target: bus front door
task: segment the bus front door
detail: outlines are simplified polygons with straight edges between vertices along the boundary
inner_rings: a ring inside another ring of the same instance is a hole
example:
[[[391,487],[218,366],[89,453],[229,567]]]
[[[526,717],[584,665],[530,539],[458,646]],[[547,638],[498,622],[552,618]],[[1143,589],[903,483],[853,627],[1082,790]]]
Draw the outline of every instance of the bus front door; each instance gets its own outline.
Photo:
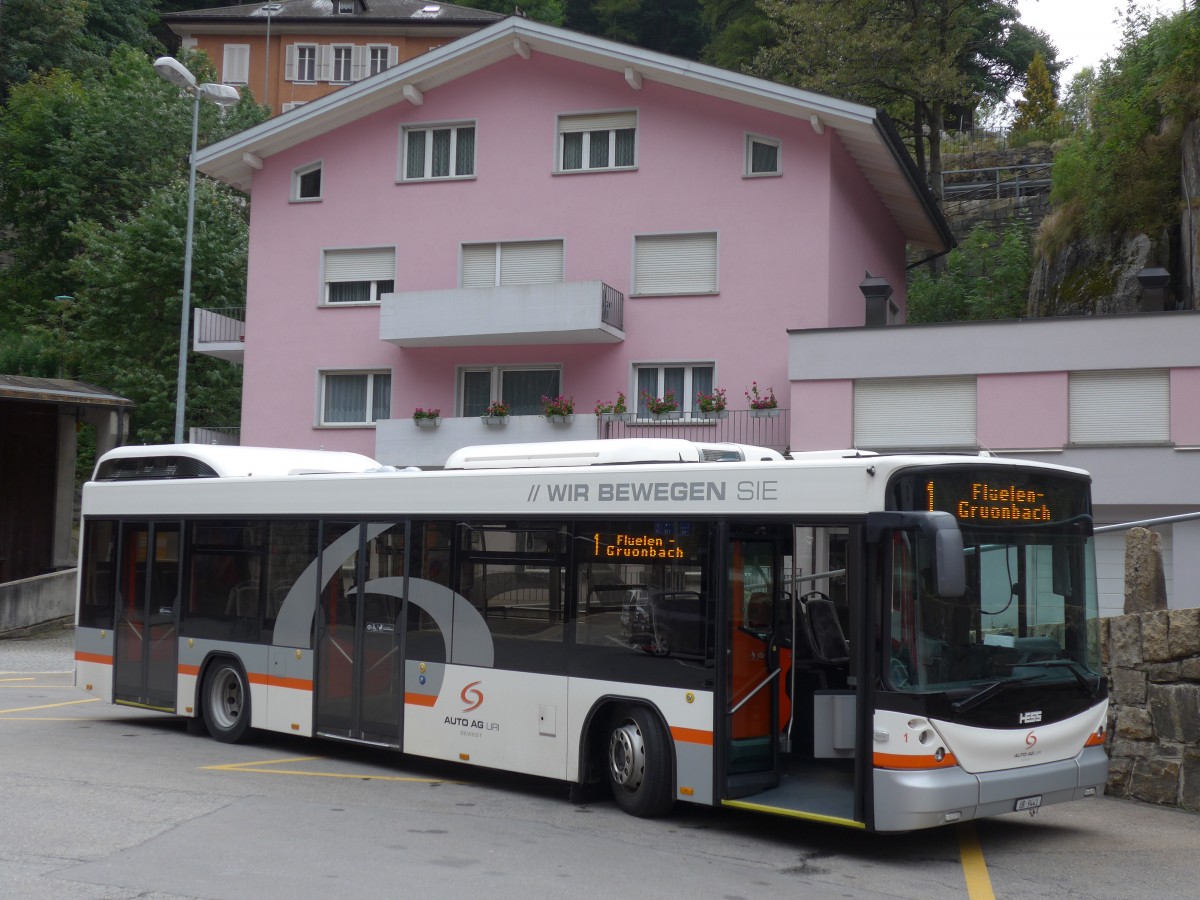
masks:
[[[114,703],[172,712],[176,711],[178,641],[176,623],[180,577],[179,568],[180,528],[178,523],[124,522],[120,530],[118,600],[114,656]]]
[[[727,666],[725,716],[725,764],[726,796],[732,798],[757,793],[778,784],[780,721],[786,721],[787,698],[782,689],[787,655],[782,643],[779,579],[780,551],[778,540],[770,535],[733,535],[730,539],[728,554],[727,606]]]
[[[316,690],[316,732],[321,735],[399,748],[402,696],[400,656],[401,600],[397,594],[373,590],[369,582],[391,580],[399,574],[403,556],[404,526],[326,522],[324,526],[322,589],[320,606]]]

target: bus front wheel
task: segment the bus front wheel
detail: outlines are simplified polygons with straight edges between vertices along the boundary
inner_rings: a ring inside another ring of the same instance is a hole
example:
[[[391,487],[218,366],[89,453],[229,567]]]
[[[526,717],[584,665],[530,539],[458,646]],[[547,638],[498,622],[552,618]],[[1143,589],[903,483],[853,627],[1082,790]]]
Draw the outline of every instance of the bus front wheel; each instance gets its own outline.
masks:
[[[631,706],[620,709],[613,718],[609,733],[607,756],[608,777],[616,803],[624,811],[635,816],[646,818],[659,816],[668,812],[673,804],[673,792],[671,783],[670,744],[665,729],[657,716],[645,707]]]
[[[240,667],[232,660],[218,660],[212,664],[204,682],[204,714],[205,722],[212,736],[221,742],[236,743],[246,739],[250,725],[250,694],[247,680]]]

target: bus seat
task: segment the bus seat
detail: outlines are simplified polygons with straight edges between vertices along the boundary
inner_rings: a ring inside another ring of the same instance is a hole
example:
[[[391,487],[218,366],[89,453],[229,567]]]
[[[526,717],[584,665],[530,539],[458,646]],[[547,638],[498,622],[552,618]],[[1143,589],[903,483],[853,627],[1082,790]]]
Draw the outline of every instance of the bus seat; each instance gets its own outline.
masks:
[[[811,593],[804,598],[803,605],[812,640],[812,648],[818,662],[830,665],[840,665],[849,661],[849,647],[839,620],[834,602],[821,593]]]

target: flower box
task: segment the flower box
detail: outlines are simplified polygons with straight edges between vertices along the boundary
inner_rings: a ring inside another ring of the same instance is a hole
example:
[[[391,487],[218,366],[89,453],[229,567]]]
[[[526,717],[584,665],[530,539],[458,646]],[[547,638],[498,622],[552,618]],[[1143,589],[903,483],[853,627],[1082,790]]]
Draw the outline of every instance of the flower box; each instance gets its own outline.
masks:
[[[439,426],[441,422],[441,417],[421,417],[419,418],[414,418],[413,421],[416,426],[420,428],[435,428]]]
[[[481,415],[481,420],[484,425],[489,426],[503,426],[507,424],[508,416],[504,415]]]
[[[611,422],[619,422],[626,423],[633,422],[636,417],[636,413],[626,412],[609,412],[600,414],[602,421]]]
[[[545,417],[547,421],[553,424],[569,424],[573,422],[574,418],[574,414],[547,414]]]
[[[751,408],[748,415],[752,418],[773,418],[778,416],[780,410],[776,407],[772,407],[768,408]]]
[[[701,410],[694,413],[694,417],[701,420],[715,420],[726,419],[728,416],[728,410],[723,409],[719,410],[705,411]]]
[[[682,411],[678,410],[669,410],[661,412],[649,412],[648,415],[652,420],[657,421],[677,420],[682,418]]]

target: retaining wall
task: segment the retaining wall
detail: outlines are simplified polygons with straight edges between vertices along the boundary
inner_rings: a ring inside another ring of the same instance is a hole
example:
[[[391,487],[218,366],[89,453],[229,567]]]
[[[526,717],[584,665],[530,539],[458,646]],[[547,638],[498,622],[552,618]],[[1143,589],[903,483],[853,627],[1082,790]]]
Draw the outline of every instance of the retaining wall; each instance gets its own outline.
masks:
[[[0,634],[27,628],[55,620],[74,616],[77,569],[70,569],[58,572],[0,584]]]

